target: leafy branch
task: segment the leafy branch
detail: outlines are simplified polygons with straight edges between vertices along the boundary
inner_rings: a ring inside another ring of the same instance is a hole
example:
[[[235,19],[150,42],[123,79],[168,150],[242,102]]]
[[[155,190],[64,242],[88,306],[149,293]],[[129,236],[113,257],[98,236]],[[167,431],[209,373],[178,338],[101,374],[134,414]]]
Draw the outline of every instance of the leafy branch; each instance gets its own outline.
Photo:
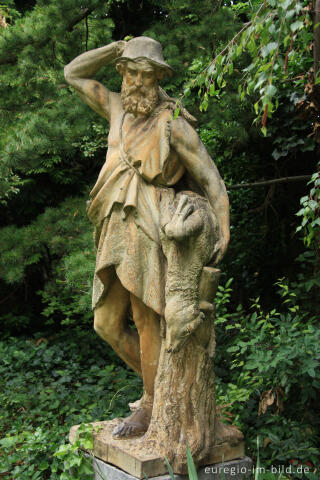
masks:
[[[252,6],[251,2],[246,2],[246,15],[253,18],[228,42],[205,68],[201,65],[197,66],[197,58],[189,69],[196,74],[185,86],[183,97],[189,96],[193,88],[198,87],[198,92],[201,99],[200,110],[206,111],[209,103],[209,97],[220,98],[227,83],[227,78],[234,74],[241,75],[238,87],[238,93],[241,101],[248,97],[252,103],[252,97],[258,97],[254,104],[254,108],[256,115],[256,122],[260,119],[263,134],[266,135],[267,118],[271,116],[278,108],[283,81],[291,80],[303,87],[305,72],[312,66],[312,59],[304,58],[305,51],[309,51],[312,40],[312,23],[306,1],[286,0],[266,0],[257,7]],[[239,67],[244,61],[247,66],[243,68]]]

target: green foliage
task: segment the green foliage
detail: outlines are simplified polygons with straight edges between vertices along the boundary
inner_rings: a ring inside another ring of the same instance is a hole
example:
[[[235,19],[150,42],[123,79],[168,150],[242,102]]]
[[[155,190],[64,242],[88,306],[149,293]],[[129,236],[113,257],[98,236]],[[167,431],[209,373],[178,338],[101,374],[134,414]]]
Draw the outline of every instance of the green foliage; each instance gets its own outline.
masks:
[[[97,117],[73,94],[64,81],[63,66],[83,50],[100,46],[111,41],[111,33],[114,26],[112,19],[106,16],[110,5],[94,0],[85,2],[52,0],[48,2],[32,2],[17,6],[11,1],[1,9],[7,20],[7,28],[0,28],[0,92],[1,96],[0,121],[0,215],[4,228],[0,230],[1,246],[1,302],[0,306],[1,328],[22,330],[40,323],[39,316],[42,312],[49,323],[87,322],[90,315],[90,294],[94,257],[91,229],[85,217],[85,194],[93,183],[105,156],[107,134],[106,123]],[[116,86],[119,81],[115,79],[109,83]]]
[[[98,421],[125,415],[127,407],[127,402],[137,400],[141,392],[141,383],[137,376],[121,366],[116,356],[92,331],[66,330],[60,334],[46,336],[45,332],[32,338],[11,338],[0,342],[0,402],[2,406],[0,420],[0,442],[3,455],[0,455],[0,475],[6,473],[14,480],[38,479],[80,478],[76,476],[68,476],[63,463],[65,459],[71,467],[77,466],[88,473],[88,467],[73,453],[76,448],[68,445],[67,436],[70,427],[75,424]],[[84,448],[90,448],[90,437],[88,433],[78,439]],[[80,431],[89,431],[83,427]]]
[[[253,314],[247,315],[240,305],[236,311],[229,313],[229,305],[231,294],[231,280],[224,287],[220,286],[217,296],[217,317],[216,321],[217,341],[216,369],[217,373],[217,402],[224,407],[226,418],[231,418],[243,431],[248,444],[248,450],[254,456],[256,438],[258,434],[263,442],[263,448],[260,452],[260,458],[263,465],[267,467],[273,464],[290,464],[290,460],[294,459],[299,463],[307,465],[307,461],[319,469],[317,446],[320,434],[320,425],[315,419],[317,407],[317,398],[320,385],[320,340],[317,317],[302,309],[298,303],[299,296],[283,281],[278,282],[283,305],[278,310],[264,311],[257,298],[252,304]]]
[[[46,173],[57,176],[56,181],[70,183],[76,180],[70,178],[71,171],[67,167],[66,161],[74,150],[71,144],[87,131],[84,119],[88,118],[88,114],[80,102],[72,102],[63,78],[63,65],[67,63],[71,55],[86,48],[86,27],[84,21],[87,13],[96,11],[91,20],[92,31],[87,43],[90,48],[94,48],[100,39],[101,25],[101,17],[104,13],[97,0],[87,1],[85,8],[76,0],[66,2],[57,1],[46,3],[38,2],[32,10],[26,12],[22,18],[18,18],[6,28],[0,29],[0,45],[1,49],[0,64],[2,107],[0,111],[1,127],[0,134],[2,178],[1,191],[6,199],[19,183],[17,173],[23,181],[23,175]],[[110,39],[112,23],[109,19],[103,23],[104,40]],[[97,35],[94,28],[99,25]]]
[[[93,245],[92,230],[86,217],[84,198],[69,198],[56,208],[47,208],[45,212],[37,217],[35,221],[28,225],[20,228],[9,226],[0,230],[0,242],[2,246],[2,252],[0,264],[0,276],[5,283],[14,286],[22,284],[29,278],[36,276],[38,280],[42,279],[38,293],[41,297],[44,304],[42,314],[49,319],[46,323],[53,323],[54,319],[60,318],[62,323],[79,322],[87,323],[91,315],[91,287],[95,257]],[[3,329],[9,327],[6,321],[2,326]]]
[[[241,101],[247,96],[250,101],[254,98],[254,108],[257,118],[262,117],[262,131],[266,135],[266,125],[267,117],[272,115],[279,106],[279,97],[282,91],[287,88],[286,82],[292,82],[302,97],[305,82],[304,75],[312,65],[312,57],[306,55],[312,40],[312,23],[309,13],[307,1],[283,0],[279,2],[270,0],[263,2],[243,2],[231,6],[236,15],[246,16],[248,20],[234,37],[216,53],[214,59],[205,64],[197,57],[189,69],[197,75],[185,85],[184,95],[188,95],[191,89],[197,87],[202,98],[201,109],[207,110],[210,97],[220,98],[222,90],[227,86],[227,77],[232,77],[236,73],[239,82],[238,91]],[[246,61],[243,57],[244,52],[250,61]],[[241,65],[240,61],[244,62],[246,66]]]
[[[170,463],[169,463],[167,458],[165,456],[165,460],[169,474],[171,479],[174,480],[175,480],[174,474],[171,466]]]
[[[304,196],[300,199],[300,203],[302,207],[298,212],[297,215],[302,217],[301,221],[301,225],[297,227],[297,231],[304,230],[304,241],[307,247],[311,247],[311,244],[316,244],[319,242],[320,224],[319,208],[320,184],[320,176],[319,172],[316,172],[309,183],[312,187],[308,196]]]
[[[320,231],[319,202],[320,188],[320,181],[319,174],[317,171],[312,177],[309,183],[311,187],[308,195],[303,196],[300,200],[301,208],[296,215],[301,218],[301,223],[295,231],[303,233],[303,241],[306,247],[306,251],[301,254],[297,259],[303,270],[298,275],[298,282],[293,282],[293,286],[298,292],[302,301],[310,307],[315,313],[319,313],[319,304],[318,300],[319,296],[320,278],[320,243],[319,245]]]
[[[191,453],[189,446],[188,445],[186,454],[187,456],[187,463],[189,478],[191,480],[197,480],[198,478],[195,466]]]
[[[182,87],[186,80],[186,72],[192,65],[195,57],[199,63],[204,64],[208,61],[217,43],[223,42],[230,38],[236,31],[237,25],[234,20],[234,15],[227,9],[221,9],[219,1],[200,0],[195,1],[175,0],[155,1],[166,13],[165,18],[153,19],[145,33],[161,42],[164,48],[164,54],[168,62],[174,70],[174,77],[166,80],[164,84],[167,91],[175,96],[180,95]],[[187,95],[186,104],[189,107],[195,104],[197,100],[196,96]]]
[[[73,443],[62,444],[53,455],[64,461],[64,472],[60,475],[60,480],[91,480],[94,474],[94,470],[91,461],[91,456],[87,452],[93,449],[93,424],[81,424],[77,430]]]
[[[187,466],[188,470],[189,480],[198,480],[198,478],[195,465],[193,459],[189,446],[188,446],[186,450]],[[167,466],[170,477],[172,480],[176,480],[172,469],[169,463],[167,458],[165,456],[165,461]]]
[[[102,125],[97,123],[93,123],[90,129],[90,132],[93,132],[96,136],[88,135],[83,136],[79,142],[74,142],[72,146],[80,149],[84,157],[91,158],[95,156],[96,152],[103,148],[105,150],[107,147],[107,134],[105,127]]]

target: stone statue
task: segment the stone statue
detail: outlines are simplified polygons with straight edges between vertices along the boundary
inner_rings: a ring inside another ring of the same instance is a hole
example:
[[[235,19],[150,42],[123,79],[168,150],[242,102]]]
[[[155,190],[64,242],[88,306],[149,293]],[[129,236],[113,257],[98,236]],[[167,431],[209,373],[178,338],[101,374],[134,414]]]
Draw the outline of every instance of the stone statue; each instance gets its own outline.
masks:
[[[148,37],[137,37],[127,42],[119,41],[82,54],[65,67],[65,78],[87,104],[110,123],[107,158],[90,196],[87,215],[94,225],[97,254],[93,293],[94,329],[143,380],[144,392],[142,398],[130,406],[132,414],[113,429],[113,437],[120,439],[135,437],[167,456],[177,472],[185,473],[185,449],[188,444],[197,464],[203,462],[213,445],[241,441],[241,434],[227,429],[216,418],[213,365],[214,341],[214,298],[220,271],[207,266],[216,264],[223,258],[229,242],[229,204],[225,186],[216,167],[193,127],[195,120],[182,106],[179,117],[173,118],[176,102],[159,87],[159,81],[173,71],[164,60],[160,43]],[[112,92],[92,78],[99,69],[112,61],[123,78],[121,94]],[[130,306],[136,329],[129,328],[127,321]]]

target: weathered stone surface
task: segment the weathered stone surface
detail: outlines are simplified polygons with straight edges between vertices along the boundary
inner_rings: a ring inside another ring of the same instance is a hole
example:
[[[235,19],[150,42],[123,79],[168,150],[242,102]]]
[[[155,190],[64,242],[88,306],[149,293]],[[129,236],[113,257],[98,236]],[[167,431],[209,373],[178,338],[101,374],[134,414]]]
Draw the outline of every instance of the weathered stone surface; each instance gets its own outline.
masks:
[[[165,463],[164,456],[159,454],[159,450],[155,450],[155,444],[145,436],[119,440],[115,439],[112,433],[115,427],[121,423],[121,419],[116,419],[109,421],[93,423],[94,430],[99,430],[93,434],[94,440],[94,447],[92,453],[95,457],[106,462],[110,463],[133,476],[142,480],[146,474],[148,478],[161,475],[167,473],[167,468]],[[202,465],[216,464],[222,461],[226,462],[232,459],[240,459],[245,457],[243,441],[237,441],[233,445],[229,442],[225,442],[212,447],[207,455],[200,463]],[[72,444],[75,438],[78,426],[71,427],[69,438]],[[186,457],[186,451],[184,451],[184,457]]]
[[[252,462],[250,458],[246,457],[242,459],[203,467],[198,470],[198,480],[243,480],[251,478],[252,474]],[[103,476],[107,480],[137,480],[137,477],[131,475],[117,468],[96,458],[93,461],[93,466],[96,473],[94,479],[95,480],[102,480]],[[171,477],[167,474],[155,477],[149,477],[149,480],[171,480]],[[175,475],[175,480],[187,480],[190,478],[186,475]]]

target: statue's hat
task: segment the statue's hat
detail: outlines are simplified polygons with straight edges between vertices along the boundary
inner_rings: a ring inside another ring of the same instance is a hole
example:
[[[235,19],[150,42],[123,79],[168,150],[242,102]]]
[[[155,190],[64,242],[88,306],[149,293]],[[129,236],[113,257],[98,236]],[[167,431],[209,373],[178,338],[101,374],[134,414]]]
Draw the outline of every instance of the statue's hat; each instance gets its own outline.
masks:
[[[148,61],[152,64],[158,67],[166,69],[169,74],[171,74],[173,70],[164,60],[161,44],[157,41],[149,37],[141,36],[132,39],[127,42],[121,57],[118,57],[115,61],[116,63],[128,61],[128,60],[135,61],[143,59]]]

